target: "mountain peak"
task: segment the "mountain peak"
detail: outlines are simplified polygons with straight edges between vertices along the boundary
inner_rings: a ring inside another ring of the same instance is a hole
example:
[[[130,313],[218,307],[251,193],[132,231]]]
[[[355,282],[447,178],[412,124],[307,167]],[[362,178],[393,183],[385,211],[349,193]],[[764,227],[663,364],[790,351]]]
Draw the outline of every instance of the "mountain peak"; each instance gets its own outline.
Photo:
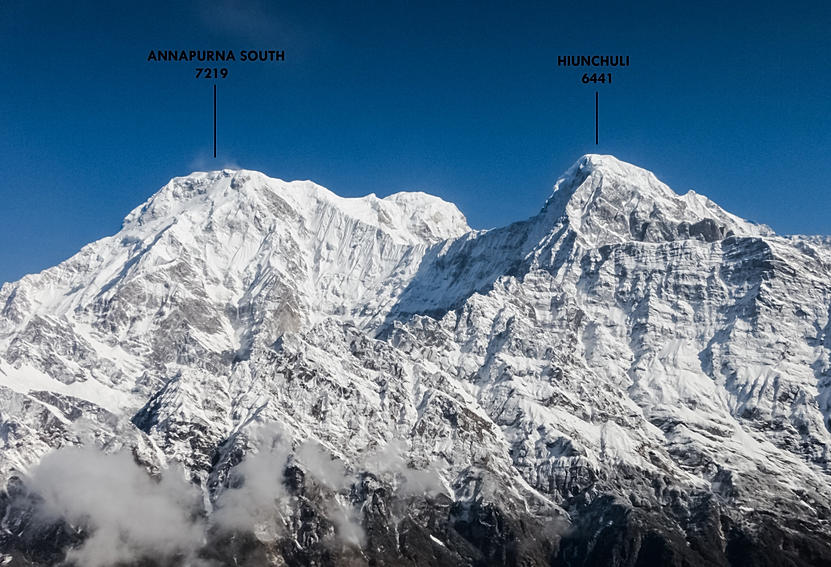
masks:
[[[692,191],[683,196],[679,195],[649,171],[609,155],[587,154],[577,160],[556,182],[552,193],[541,213],[548,223],[564,220],[591,245],[601,245],[632,240],[654,242],[692,238],[714,241],[732,235],[765,235],[773,233],[766,227],[754,224],[729,213],[705,197]]]
[[[621,160],[615,156],[610,154],[600,154],[588,153],[583,155],[576,161],[574,165],[579,166],[590,166],[594,168],[619,168],[617,169],[624,168],[643,169],[642,168]]]
[[[313,226],[321,215],[339,214],[384,232],[396,241],[410,244],[431,243],[461,235],[470,230],[465,217],[454,204],[423,192],[399,192],[380,199],[374,193],[360,197],[342,197],[322,186],[307,180],[287,182],[256,171],[223,169],[209,172],[195,172],[183,177],[175,177],[143,204],[132,211],[125,219],[124,227],[152,224],[166,225],[188,219],[196,223],[206,222],[218,212],[229,208],[243,210],[253,218],[272,219],[279,217],[285,222],[288,215],[304,225]]]

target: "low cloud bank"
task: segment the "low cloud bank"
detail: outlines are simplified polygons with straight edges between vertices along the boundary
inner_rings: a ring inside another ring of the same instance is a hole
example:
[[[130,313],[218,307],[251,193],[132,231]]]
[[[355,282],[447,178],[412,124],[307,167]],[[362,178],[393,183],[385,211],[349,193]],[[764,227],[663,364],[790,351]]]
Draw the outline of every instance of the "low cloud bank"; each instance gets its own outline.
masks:
[[[63,448],[46,456],[32,472],[27,486],[43,498],[41,514],[50,519],[64,519],[75,526],[83,526],[91,534],[80,547],[70,550],[67,558],[79,565],[97,567],[138,560],[149,555],[167,557],[190,557],[203,544],[203,526],[197,515],[200,508],[200,493],[187,483],[180,471],[169,471],[157,483],[127,453],[105,454],[94,448]]]
[[[108,455],[95,448],[64,448],[47,455],[31,472],[26,486],[43,499],[37,514],[49,521],[63,519],[72,525],[83,528],[89,535],[80,546],[69,551],[66,559],[78,565],[100,567],[121,563],[137,562],[145,558],[162,558],[193,565],[200,564],[197,553],[205,545],[210,529],[253,532],[261,542],[273,542],[288,535],[287,526],[296,506],[284,483],[284,472],[290,462],[299,465],[310,479],[333,493],[334,497],[323,503],[324,512],[334,525],[336,537],[347,545],[362,546],[366,538],[361,523],[362,511],[349,501],[349,492],[356,479],[344,463],[317,442],[306,441],[292,454],[290,441],[276,427],[265,427],[251,432],[251,443],[253,447],[242,461],[230,471],[230,485],[217,499],[209,520],[205,519],[201,492],[186,481],[184,471],[173,467],[158,478],[152,478],[126,451]],[[446,490],[433,470],[415,470],[408,467],[405,459],[406,445],[403,441],[393,441],[366,460],[365,469],[380,475],[390,476],[397,492],[406,495],[417,495]]]

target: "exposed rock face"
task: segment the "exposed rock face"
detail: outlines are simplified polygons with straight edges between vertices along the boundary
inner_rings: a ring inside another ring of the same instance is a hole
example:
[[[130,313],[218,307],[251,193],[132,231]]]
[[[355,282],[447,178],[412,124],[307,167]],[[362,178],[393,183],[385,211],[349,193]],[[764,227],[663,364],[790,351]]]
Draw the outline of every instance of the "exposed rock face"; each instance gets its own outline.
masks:
[[[500,229],[472,232],[455,206],[425,194],[401,193],[385,198],[343,199],[309,182],[285,183],[250,171],[201,173],[175,179],[127,217],[120,233],[89,245],[63,264],[0,288],[0,474],[5,483],[0,550],[17,565],[104,560],[95,553],[97,511],[79,519],[37,463],[56,449],[80,445],[128,455],[166,490],[169,478],[184,476],[201,503],[175,509],[202,535],[199,545],[150,546],[154,533],[132,536],[122,527],[117,561],[139,565],[831,565],[831,432],[831,241],[815,237],[785,237],[733,216],[694,192],[680,197],[650,173],[609,156],[587,155],[564,174],[538,216]]]

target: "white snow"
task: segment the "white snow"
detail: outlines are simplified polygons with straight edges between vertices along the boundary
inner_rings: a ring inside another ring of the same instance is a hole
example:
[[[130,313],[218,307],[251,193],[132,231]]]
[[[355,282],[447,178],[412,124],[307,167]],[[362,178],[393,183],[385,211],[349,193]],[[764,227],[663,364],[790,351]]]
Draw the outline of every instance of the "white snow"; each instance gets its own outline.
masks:
[[[489,499],[515,495],[556,508],[559,497],[551,488],[573,483],[588,491],[588,476],[623,494],[629,489],[614,484],[618,470],[627,470],[690,490],[713,485],[716,470],[735,473],[742,501],[761,508],[779,505],[765,495],[770,491],[790,502],[792,487],[815,486],[823,503],[831,503],[824,469],[829,467],[831,247],[823,238],[777,237],[769,229],[737,218],[694,191],[680,197],[648,171],[606,156],[587,155],[561,176],[541,213],[526,221],[492,231],[471,231],[456,206],[420,192],[345,199],[309,181],[284,182],[250,170],[202,172],[174,179],[128,216],[118,234],[92,243],[64,263],[0,288],[0,385],[13,391],[1,419],[18,424],[25,440],[2,446],[5,474],[34,461],[52,445],[74,442],[72,420],[44,401],[34,411],[25,396],[39,389],[82,399],[129,420],[148,400],[147,434],[129,426],[131,438],[154,462],[179,461],[201,474],[210,467],[209,451],[260,423],[278,422],[292,439],[315,439],[349,464],[363,463],[366,452],[398,439],[413,471],[435,471],[454,499],[470,497],[464,475],[482,474]],[[89,419],[88,432],[94,439],[128,438],[123,426]],[[57,422],[46,441],[36,432],[52,414]],[[649,485],[642,497],[659,498]]]

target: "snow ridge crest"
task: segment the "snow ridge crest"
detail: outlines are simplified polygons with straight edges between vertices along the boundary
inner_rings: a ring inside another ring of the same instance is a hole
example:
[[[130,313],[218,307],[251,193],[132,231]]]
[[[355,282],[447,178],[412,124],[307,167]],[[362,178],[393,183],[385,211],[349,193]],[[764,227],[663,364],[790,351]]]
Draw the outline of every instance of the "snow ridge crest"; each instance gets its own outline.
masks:
[[[183,216],[208,217],[215,211],[234,203],[243,209],[258,205],[265,208],[267,216],[281,217],[298,215],[307,223],[314,223],[313,217],[335,213],[344,215],[383,231],[397,240],[411,244],[430,243],[464,234],[470,229],[464,216],[455,205],[423,192],[400,192],[381,199],[374,194],[356,198],[341,197],[329,190],[310,181],[285,181],[267,176],[257,171],[224,169],[210,172],[195,172],[187,176],[174,178],[143,204],[132,211],[124,220],[124,227],[152,224],[168,224]]]

